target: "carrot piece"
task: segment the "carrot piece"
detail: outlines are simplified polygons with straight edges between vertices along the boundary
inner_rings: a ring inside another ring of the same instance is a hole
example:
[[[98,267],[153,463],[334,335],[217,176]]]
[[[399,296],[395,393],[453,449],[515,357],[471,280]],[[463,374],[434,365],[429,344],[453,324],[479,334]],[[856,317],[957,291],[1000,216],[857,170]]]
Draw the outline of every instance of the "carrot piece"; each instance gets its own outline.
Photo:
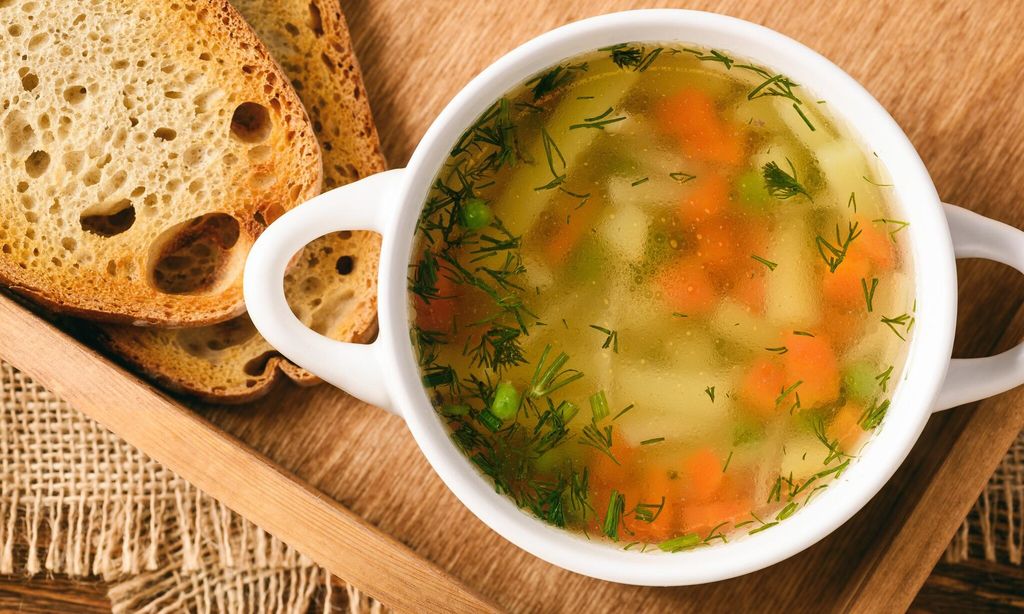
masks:
[[[661,496],[665,498],[662,509],[653,522],[638,520],[633,515],[629,520],[629,528],[634,533],[632,539],[649,543],[654,543],[666,540],[678,534],[682,527],[681,508],[683,479],[679,475],[662,465],[652,465],[644,473],[644,478],[635,490],[638,497],[626,506],[634,509],[637,503],[658,504],[661,500]]]
[[[786,352],[782,357],[786,372],[786,381],[789,386],[802,381],[796,391],[804,408],[814,407],[835,400],[839,395],[840,374],[835,354],[828,340],[821,335],[810,337],[791,333],[785,337]]]
[[[771,416],[776,410],[778,396],[786,384],[786,372],[779,360],[773,357],[763,357],[756,360],[750,367],[742,381],[738,396],[742,403],[760,416],[765,418]]]
[[[863,306],[849,308],[841,308],[827,309],[823,317],[823,331],[832,342],[835,348],[841,348],[861,335],[866,325]],[[865,300],[862,295],[861,301]]]
[[[738,130],[723,120],[716,111],[714,99],[706,92],[694,89],[684,89],[665,100],[656,110],[656,117],[664,131],[676,137],[684,148],[684,153],[689,156],[710,163],[737,166],[742,163],[744,156],[744,143]]]
[[[706,270],[700,263],[685,260],[671,265],[660,273],[656,280],[657,285],[661,290],[664,299],[674,311],[689,314],[705,314],[710,312],[714,307],[717,301],[716,292]]]
[[[441,273],[437,280],[436,289],[439,296],[427,302],[421,296],[415,296],[414,307],[416,314],[416,323],[422,330],[439,331],[446,331],[450,329],[454,318],[457,294],[456,283]]]
[[[892,269],[895,264],[895,251],[893,242],[888,235],[886,231],[863,215],[855,215],[854,220],[859,223],[858,229],[862,231],[860,236],[852,242],[849,249],[850,255],[857,254],[867,259],[873,265],[874,269],[883,271]]]
[[[859,443],[864,432],[860,425],[860,420],[865,408],[858,404],[849,402],[839,410],[825,430],[830,440],[837,440],[841,450],[848,453]]]
[[[865,300],[861,280],[870,278],[872,266],[867,257],[860,253],[854,252],[852,244],[850,251],[834,272],[829,271],[827,267],[822,267],[822,294],[826,302],[847,307],[859,305],[865,306]]]
[[[709,175],[695,179],[692,187],[683,198],[679,211],[679,218],[684,222],[691,223],[709,219],[720,213],[726,206],[730,199],[730,190],[728,181],[721,174],[709,174]]]
[[[683,485],[684,491],[689,497],[698,500],[706,501],[714,497],[723,480],[723,460],[711,447],[704,447],[691,454],[683,463],[684,473],[686,479]]]
[[[682,512],[684,529],[688,532],[696,532],[703,538],[707,537],[706,533],[716,526],[724,522],[734,521],[740,517],[748,514],[752,508],[750,499],[745,497],[736,497],[712,501],[685,505]]]

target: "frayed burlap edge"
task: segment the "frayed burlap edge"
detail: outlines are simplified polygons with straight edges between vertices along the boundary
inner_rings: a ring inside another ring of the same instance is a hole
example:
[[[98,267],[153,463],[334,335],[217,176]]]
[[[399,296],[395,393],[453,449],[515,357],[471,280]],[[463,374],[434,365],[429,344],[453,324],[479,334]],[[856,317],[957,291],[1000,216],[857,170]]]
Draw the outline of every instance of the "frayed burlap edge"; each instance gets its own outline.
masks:
[[[1024,552],[1024,432],[1022,432],[1006,454],[943,556],[945,561],[952,563],[974,558],[1017,565],[1021,565]]]
[[[109,594],[115,612],[241,612],[258,614],[307,612],[315,607],[330,611],[334,603],[343,603],[351,613],[380,612],[381,606],[350,586],[338,596],[328,573],[286,545],[212,499],[38,385],[7,363],[0,364],[0,574],[58,574],[74,577],[100,576],[110,584]]]

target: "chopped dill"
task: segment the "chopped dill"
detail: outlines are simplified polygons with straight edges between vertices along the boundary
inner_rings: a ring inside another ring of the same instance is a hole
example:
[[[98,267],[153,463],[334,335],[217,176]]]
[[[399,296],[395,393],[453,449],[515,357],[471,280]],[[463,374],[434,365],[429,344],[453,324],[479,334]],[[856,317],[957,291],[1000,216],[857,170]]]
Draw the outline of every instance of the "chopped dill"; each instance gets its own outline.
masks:
[[[722,472],[725,473],[727,470],[731,462],[734,452],[734,450],[730,450],[730,452],[723,466]]]
[[[576,99],[579,100],[590,100],[596,98],[593,96],[577,96]]]
[[[520,339],[522,331],[518,328],[495,324],[480,336],[479,344],[472,348],[466,348],[466,355],[470,356],[472,365],[490,369],[500,376],[504,370],[526,362]],[[467,337],[467,346],[470,341]]]
[[[894,370],[894,366],[890,365],[886,370],[875,376],[876,381],[878,381],[878,385],[882,388],[883,392],[887,392],[887,386],[890,379]]]
[[[824,420],[819,416],[812,423],[812,429],[816,438],[829,450],[822,464],[828,466],[835,460],[851,459],[852,457],[840,450],[839,439],[830,439],[827,434],[824,424]]]
[[[707,396],[708,396],[712,403],[714,403],[715,399],[715,386],[708,386],[704,391]]]
[[[613,113],[613,108],[609,107],[606,111],[594,117],[584,118],[583,122],[568,126],[570,130],[582,128],[591,128],[604,130],[605,126],[611,124],[626,120],[626,116],[607,117]]]
[[[855,192],[851,192],[850,197],[848,201],[848,208],[852,208],[855,214],[857,211],[857,205],[856,201]]]
[[[873,311],[873,300],[875,292],[879,282],[878,278],[872,278],[870,288],[868,286],[867,279],[862,277],[861,283],[866,304],[867,312],[870,313]]]
[[[649,181],[649,177],[643,177],[631,183],[631,187],[635,187],[645,183]]]
[[[865,410],[859,421],[860,426],[865,430],[871,430],[879,426],[884,419],[890,404],[890,400],[885,400],[879,404],[876,398],[869,408]]]
[[[537,191],[552,189],[559,186],[565,181],[567,163],[563,155],[555,142],[546,129],[542,125],[541,130],[542,143],[544,150],[547,163],[553,179],[547,184],[533,188]],[[561,168],[561,173],[556,168],[556,156]]]
[[[804,331],[800,331],[794,330],[792,334],[800,336],[815,337],[812,333]]]
[[[618,333],[616,330],[612,330],[607,328],[592,324],[588,326],[606,335],[606,339],[602,345],[602,349],[607,349],[611,347],[615,353],[619,353]]]
[[[817,129],[815,127],[806,115],[799,104],[793,103],[792,107],[803,121],[808,128],[813,132]]]
[[[816,241],[819,253],[831,272],[834,273],[841,263],[845,260],[850,244],[862,234],[858,222],[853,222],[848,224],[848,229],[845,238],[841,236],[838,223],[835,228],[836,236],[836,241],[834,245],[820,235],[816,236]]]
[[[778,264],[774,262],[768,260],[760,256],[756,255],[751,255],[751,258],[767,267],[770,271],[774,271],[777,268]]]
[[[633,513],[634,519],[644,522],[651,523],[657,519],[664,508],[666,500],[662,495],[660,503],[638,503],[634,509]]]
[[[767,523],[763,524],[759,527],[749,531],[749,535],[753,535],[759,533],[775,526],[780,523],[777,521]]]
[[[790,394],[795,392],[803,382],[802,380],[798,380],[798,381],[791,385],[787,387],[782,388],[779,395],[776,399],[775,404],[778,407]],[[798,393],[796,396],[797,400],[797,404],[799,404],[799,398]]]
[[[611,51],[610,55],[613,63],[621,69],[629,68],[637,72],[644,72],[664,50],[662,47],[658,47],[648,52],[643,45],[633,45],[624,43],[599,49],[599,51]]]
[[[765,350],[771,352],[776,353],[780,355],[785,354],[789,351],[787,346],[779,346],[777,347],[766,347]]]
[[[691,174],[683,172],[673,172],[669,174],[670,178],[681,183],[686,183],[695,179],[696,179],[696,175]]]
[[[665,441],[665,437],[657,437],[655,438],[648,439],[640,442],[640,445],[649,445]]]
[[[602,428],[598,427],[596,421],[592,421],[582,429],[582,438],[578,440],[578,444],[592,447],[610,458],[616,465],[620,464],[611,451],[613,440],[613,426],[607,425]]]
[[[525,83],[526,86],[530,86],[534,101],[538,100],[573,81],[578,73],[587,71],[589,66],[585,63],[569,65],[559,65],[541,74],[536,76]]]
[[[912,315],[905,313],[895,317],[882,317],[881,322],[887,326],[895,334],[902,340],[906,340],[904,334],[900,332],[897,327],[901,327],[905,329],[904,332],[909,332],[913,322]]]
[[[713,49],[707,54],[700,50],[687,48],[684,48],[683,51],[695,55],[697,60],[715,62],[721,63],[727,70],[731,69],[735,62],[734,60],[723,53]]]
[[[862,176],[862,180],[863,179],[870,184],[871,184],[877,187],[893,187],[893,184],[881,184],[876,182],[872,180],[866,176]]]
[[[614,421],[635,407],[635,405],[634,404],[630,404],[627,406],[615,415],[612,419]]]
[[[799,195],[803,195],[813,202],[813,198],[802,184],[798,181],[795,169],[791,162],[787,159],[791,174],[785,171],[774,161],[765,164],[762,170],[762,174],[766,189],[771,196],[780,200],[786,200]]]
[[[873,222],[887,224],[896,227],[888,231],[891,240],[895,243],[895,235],[905,228],[909,226],[909,222],[884,218],[874,219]]]
[[[684,318],[688,318],[688,315],[680,312],[673,312],[672,315],[673,317]]]

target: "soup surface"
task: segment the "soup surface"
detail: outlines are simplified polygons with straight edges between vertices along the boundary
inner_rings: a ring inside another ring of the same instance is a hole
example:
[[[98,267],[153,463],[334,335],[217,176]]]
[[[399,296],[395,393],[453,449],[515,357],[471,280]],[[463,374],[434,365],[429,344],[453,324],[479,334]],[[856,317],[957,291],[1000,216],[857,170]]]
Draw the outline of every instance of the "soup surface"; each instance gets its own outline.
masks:
[[[720,51],[671,43],[625,43],[575,57],[545,71],[500,98],[463,134],[438,174],[421,215],[409,278],[413,339],[428,395],[456,444],[502,494],[545,522],[632,549],[683,550],[769,529],[798,511],[850,465],[885,417],[914,322],[912,264],[884,168],[829,112],[829,104],[782,75]]]

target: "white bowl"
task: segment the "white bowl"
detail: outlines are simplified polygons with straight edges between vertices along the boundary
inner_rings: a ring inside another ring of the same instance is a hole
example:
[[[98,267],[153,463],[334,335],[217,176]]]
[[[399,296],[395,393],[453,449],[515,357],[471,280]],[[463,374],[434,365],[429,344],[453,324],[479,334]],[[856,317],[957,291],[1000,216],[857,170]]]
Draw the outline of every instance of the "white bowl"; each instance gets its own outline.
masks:
[[[566,25],[521,45],[482,72],[454,98],[430,127],[406,168],[385,172],[324,194],[282,216],[264,232],[252,248],[244,275],[245,297],[251,319],[264,337],[293,362],[368,402],[402,415],[430,464],[456,496],[485,523],[512,543],[557,566],[596,578],[639,585],[686,585],[721,580],[764,568],[811,546],[853,516],[889,479],[914,444],[932,411],[992,395],[1024,382],[1024,353],[1019,347],[996,357],[950,361],[957,302],[954,251],[957,257],[986,257],[1024,270],[1024,236],[1016,229],[942,203],[915,149],[888,113],[851,77],[816,52],[768,28],[717,14],[680,10],[643,10],[605,15]],[[566,58],[612,44],[634,41],[679,41],[732,52],[778,70],[810,90],[826,94],[831,110],[858,134],[863,143],[877,154],[892,176],[914,255],[917,304],[916,325],[905,368],[882,426],[854,464],[810,504],[770,530],[722,544],[678,553],[624,551],[621,546],[589,541],[527,515],[494,489],[453,444],[423,389],[409,335],[407,271],[416,222],[431,183],[458,137],[496,98],[542,70]],[[289,259],[308,242],[331,231],[372,229],[384,235],[379,282],[379,336],[371,346],[335,342],[306,328],[291,314],[281,284]]]

